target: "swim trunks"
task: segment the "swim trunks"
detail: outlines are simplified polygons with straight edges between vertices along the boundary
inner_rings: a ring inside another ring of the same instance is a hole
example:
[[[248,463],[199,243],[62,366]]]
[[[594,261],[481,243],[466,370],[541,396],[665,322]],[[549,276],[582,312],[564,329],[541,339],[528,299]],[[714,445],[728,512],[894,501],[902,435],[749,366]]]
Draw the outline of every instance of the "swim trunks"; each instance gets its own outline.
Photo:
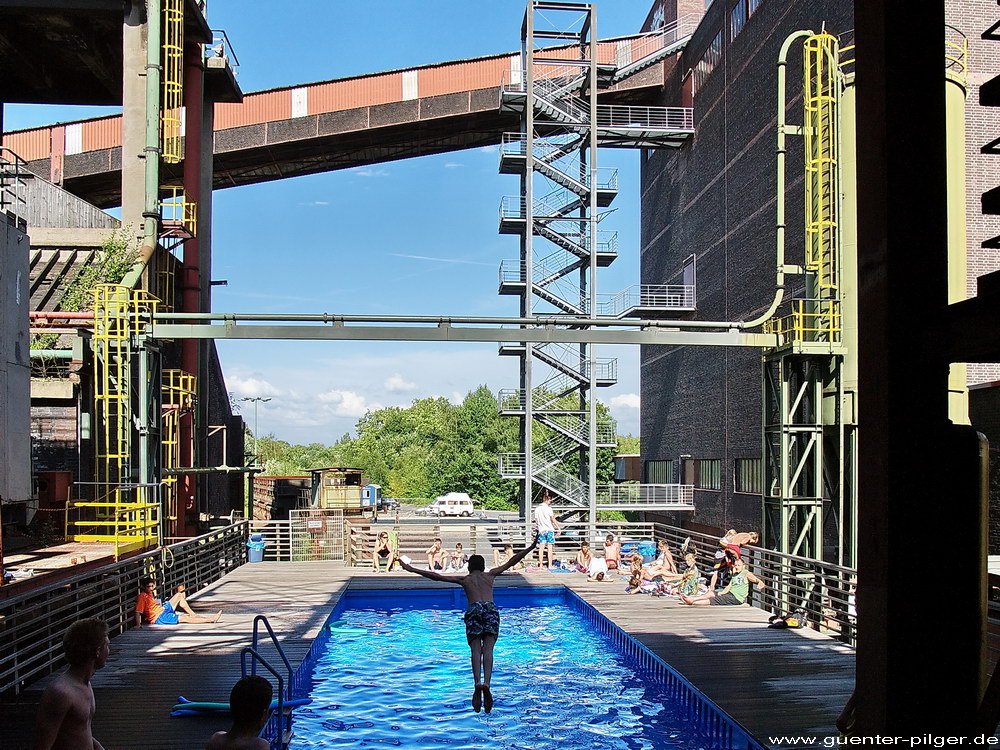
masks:
[[[727,592],[723,594],[716,595],[709,600],[711,605],[729,606],[734,605],[739,605],[743,604],[732,592]]]
[[[541,543],[545,543],[554,544],[555,540],[555,536],[553,531],[540,531],[538,534],[538,541]]]
[[[154,624],[159,625],[175,625],[179,623],[179,618],[169,601],[163,603],[164,610],[157,618]]]
[[[463,616],[466,626],[467,638],[478,637],[485,635],[499,636],[500,618],[498,609],[494,602],[481,602],[472,603]]]

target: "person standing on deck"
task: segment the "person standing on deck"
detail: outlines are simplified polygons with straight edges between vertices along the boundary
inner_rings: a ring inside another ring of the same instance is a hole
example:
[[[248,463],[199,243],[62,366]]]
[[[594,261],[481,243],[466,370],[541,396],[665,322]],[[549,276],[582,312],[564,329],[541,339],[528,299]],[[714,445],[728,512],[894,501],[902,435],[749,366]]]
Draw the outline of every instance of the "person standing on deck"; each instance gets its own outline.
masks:
[[[460,585],[466,593],[469,605],[463,617],[466,627],[466,634],[470,649],[475,688],[471,704],[477,713],[483,708],[489,714],[493,706],[493,698],[490,687],[493,664],[493,650],[499,634],[500,620],[499,612],[493,600],[493,586],[496,577],[525,558],[538,543],[537,537],[531,544],[515,554],[503,564],[486,571],[484,558],[480,555],[471,555],[468,561],[469,574],[459,576],[442,574],[432,570],[425,570],[412,567],[405,556],[398,560],[403,569],[430,579]]]
[[[104,750],[102,744],[92,736],[92,721],[97,707],[90,680],[94,674],[105,665],[109,656],[108,628],[103,620],[91,618],[77,621],[70,626],[63,639],[63,650],[69,665],[66,671],[48,686],[42,694],[39,706],[33,750]]]
[[[545,567],[545,552],[548,551],[548,567],[551,568],[553,564],[553,553],[556,531],[561,532],[562,526],[556,518],[551,506],[552,499],[547,490],[540,504],[535,508],[534,515],[537,533],[537,539],[539,546],[538,558],[540,566]]]

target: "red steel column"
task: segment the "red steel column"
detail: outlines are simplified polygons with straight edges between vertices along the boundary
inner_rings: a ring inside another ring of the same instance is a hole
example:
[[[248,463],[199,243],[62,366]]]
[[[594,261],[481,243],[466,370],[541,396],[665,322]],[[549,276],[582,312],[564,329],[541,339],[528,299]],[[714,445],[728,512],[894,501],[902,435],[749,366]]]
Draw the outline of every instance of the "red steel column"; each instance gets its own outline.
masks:
[[[203,93],[203,58],[201,44],[188,42],[185,47],[184,74],[185,144],[183,179],[185,200],[200,209],[201,177],[201,136]],[[184,244],[181,280],[181,311],[186,312],[201,312],[200,297],[201,292],[199,239],[195,236],[186,240]],[[175,525],[175,536],[194,536],[197,532],[198,512],[196,498],[196,479],[194,475],[184,475],[179,482],[179,518]],[[180,421],[180,466],[194,466],[196,462],[196,407]],[[199,345],[197,340],[188,339],[181,341],[181,368],[189,373],[199,376]],[[204,384],[197,381],[196,389],[199,394],[203,392]]]

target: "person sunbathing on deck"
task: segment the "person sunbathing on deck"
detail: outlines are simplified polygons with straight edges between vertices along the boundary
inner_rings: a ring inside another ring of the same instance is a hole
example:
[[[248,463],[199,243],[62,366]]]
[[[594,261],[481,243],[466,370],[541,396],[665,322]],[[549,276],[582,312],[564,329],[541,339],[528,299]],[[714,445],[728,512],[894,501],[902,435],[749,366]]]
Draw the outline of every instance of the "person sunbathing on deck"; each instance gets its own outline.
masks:
[[[583,541],[580,549],[576,557],[576,568],[579,572],[588,573],[594,558],[593,554],[590,548],[589,542]]]
[[[700,596],[692,597],[683,594],[679,597],[682,603],[690,605],[741,605],[745,602],[749,594],[749,583],[756,584],[760,589],[764,588],[764,583],[750,571],[746,570],[745,564],[742,559],[737,559],[734,564],[732,577],[726,587],[717,593],[709,592]]]
[[[144,614],[149,624],[164,625],[175,625],[179,623],[217,623],[221,617],[221,610],[213,616],[197,615],[190,606],[187,601],[183,585],[179,586],[175,594],[166,602],[161,603],[155,596],[156,584],[152,578],[147,577],[140,580],[140,590],[135,607],[135,628],[141,629]]]
[[[435,538],[432,545],[426,550],[428,570],[445,570],[449,556],[447,551],[443,548],[442,543],[440,538]]]
[[[373,569],[377,572],[383,571],[388,572],[392,570],[394,563],[394,547],[387,531],[381,531],[378,535],[372,555],[372,559]]]
[[[464,552],[462,543],[458,542],[455,546],[455,551],[451,554],[448,569],[449,571],[460,572],[467,569],[469,558],[469,556]]]
[[[604,559],[609,570],[618,568],[621,554],[621,547],[620,543],[616,541],[613,534],[608,534],[604,543]]]
[[[480,555],[472,555],[468,560],[469,574],[457,576],[441,574],[431,570],[418,569],[409,564],[408,559],[400,558],[400,564],[403,569],[430,579],[460,585],[465,592],[469,605],[463,617],[466,627],[466,633],[471,653],[471,661],[475,687],[471,705],[477,713],[482,707],[489,714],[493,706],[493,697],[490,689],[494,647],[499,634],[500,620],[499,612],[493,600],[493,589],[495,577],[522,560],[538,545],[537,536],[533,542],[501,565],[486,571],[484,558]]]
[[[513,546],[509,543],[504,544],[502,555],[499,550],[493,549],[494,562],[494,567],[498,567],[509,561],[514,555]],[[513,570],[521,570],[525,566],[520,562],[518,562],[512,566],[511,566]]]

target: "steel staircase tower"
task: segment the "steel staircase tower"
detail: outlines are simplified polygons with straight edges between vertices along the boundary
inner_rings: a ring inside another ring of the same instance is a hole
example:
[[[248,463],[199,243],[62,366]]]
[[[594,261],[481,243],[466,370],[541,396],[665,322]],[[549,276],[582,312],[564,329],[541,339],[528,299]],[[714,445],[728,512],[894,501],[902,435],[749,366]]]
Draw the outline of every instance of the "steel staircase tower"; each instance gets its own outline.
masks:
[[[519,236],[521,258],[501,263],[499,293],[519,296],[521,317],[564,315],[568,326],[585,327],[572,321],[604,316],[648,315],[650,306],[667,315],[694,311],[694,291],[660,286],[605,300],[598,294],[597,271],[617,259],[617,233],[600,229],[601,211],[618,195],[617,171],[598,169],[598,147],[678,147],[694,132],[690,108],[598,105],[598,90],[684,46],[676,24],[636,41],[597,43],[596,8],[591,4],[530,0],[522,23],[520,72],[502,86],[501,109],[520,114],[521,132],[503,135],[499,171],[520,176],[520,195],[504,197],[500,206],[499,232]],[[500,413],[521,419],[520,452],[500,456],[500,475],[524,481],[525,513],[529,514],[537,486],[551,493],[556,508],[594,524],[598,509],[693,509],[691,488],[629,485],[627,490],[597,484],[597,450],[617,446],[613,421],[598,419],[596,389],[616,383],[616,360],[598,357],[595,345],[521,344],[501,346],[501,353],[520,357],[520,387],[499,392]]]

